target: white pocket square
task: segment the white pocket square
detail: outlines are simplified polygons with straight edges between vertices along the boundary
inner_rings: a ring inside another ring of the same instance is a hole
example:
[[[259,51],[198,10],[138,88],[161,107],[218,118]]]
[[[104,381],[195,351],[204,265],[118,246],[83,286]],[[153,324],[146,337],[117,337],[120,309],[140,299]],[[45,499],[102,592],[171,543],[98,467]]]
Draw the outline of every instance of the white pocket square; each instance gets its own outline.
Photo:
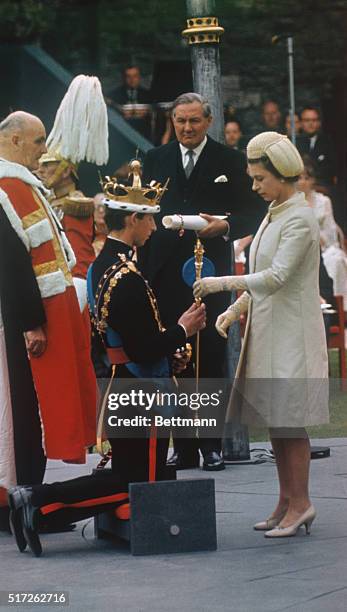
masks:
[[[220,183],[224,182],[222,183],[228,182],[228,178],[224,175],[221,175],[217,177],[214,180],[215,183]]]

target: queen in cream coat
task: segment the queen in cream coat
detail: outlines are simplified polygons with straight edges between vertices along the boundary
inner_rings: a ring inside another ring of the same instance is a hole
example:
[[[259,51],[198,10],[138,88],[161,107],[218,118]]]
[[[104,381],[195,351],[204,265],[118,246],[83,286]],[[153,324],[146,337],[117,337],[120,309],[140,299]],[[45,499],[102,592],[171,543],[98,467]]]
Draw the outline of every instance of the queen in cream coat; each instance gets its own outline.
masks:
[[[268,519],[255,524],[254,529],[265,531],[265,537],[284,537],[296,535],[300,525],[305,525],[307,534],[316,514],[309,497],[308,483],[310,458],[310,446],[305,426],[328,422],[328,363],[324,327],[319,295],[319,248],[320,236],[318,223],[303,194],[296,191],[296,182],[303,169],[303,162],[296,148],[287,137],[274,132],[265,132],[251,139],[247,148],[248,168],[253,181],[253,189],[267,201],[271,202],[268,212],[253,241],[250,254],[250,275],[200,279],[194,283],[194,294],[198,299],[210,293],[235,289],[243,292],[240,298],[218,317],[216,327],[219,334],[226,337],[228,328],[244,312],[248,311],[247,327],[231,397],[227,418],[254,425],[268,426],[276,461],[280,487],[278,504]]]
[[[302,193],[296,193],[281,205],[270,204],[268,213],[262,223],[253,241],[250,254],[250,274],[244,277],[248,287],[247,293],[241,296],[240,303],[247,303],[248,315],[246,330],[228,415],[229,420],[234,420],[237,415],[243,423],[274,428],[296,428],[328,422],[328,363],[324,325],[320,305],[318,280],[319,270],[319,228],[313,212],[307,204]]]

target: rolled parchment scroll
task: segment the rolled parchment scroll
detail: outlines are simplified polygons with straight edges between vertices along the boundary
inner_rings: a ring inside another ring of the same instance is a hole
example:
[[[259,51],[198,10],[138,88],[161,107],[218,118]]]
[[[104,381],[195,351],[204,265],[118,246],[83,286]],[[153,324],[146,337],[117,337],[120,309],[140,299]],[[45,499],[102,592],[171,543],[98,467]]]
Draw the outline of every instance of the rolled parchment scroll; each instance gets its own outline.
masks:
[[[166,230],[167,229],[176,230],[183,230],[181,229],[200,231],[208,225],[208,222],[199,215],[185,215],[176,214],[172,215],[163,216],[162,223]],[[227,218],[227,215],[214,215],[214,218],[217,219],[222,220]]]

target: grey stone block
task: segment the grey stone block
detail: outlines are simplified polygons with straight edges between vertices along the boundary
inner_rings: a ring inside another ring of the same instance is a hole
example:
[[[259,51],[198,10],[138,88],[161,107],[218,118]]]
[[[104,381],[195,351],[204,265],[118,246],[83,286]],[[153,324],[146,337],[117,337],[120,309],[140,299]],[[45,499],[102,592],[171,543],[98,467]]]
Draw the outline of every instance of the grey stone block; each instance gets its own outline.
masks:
[[[131,518],[129,522],[116,519],[111,513],[103,514],[96,517],[95,521],[96,535],[101,538],[111,535],[129,540],[131,553],[135,555],[161,554],[213,550],[217,549],[216,528],[215,492],[214,479],[196,479],[192,480],[166,481],[151,483],[132,483],[129,487],[129,494],[131,510]]]

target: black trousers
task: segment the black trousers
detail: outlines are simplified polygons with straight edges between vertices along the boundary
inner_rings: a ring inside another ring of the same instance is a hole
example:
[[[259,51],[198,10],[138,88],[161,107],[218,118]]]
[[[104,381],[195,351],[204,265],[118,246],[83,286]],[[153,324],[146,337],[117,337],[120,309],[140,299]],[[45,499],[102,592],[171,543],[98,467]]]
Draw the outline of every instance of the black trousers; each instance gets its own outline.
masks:
[[[141,482],[149,480],[149,469],[150,447],[149,439],[137,438],[132,439],[124,438],[110,440],[112,451],[112,464],[111,469],[96,470],[93,474],[65,481],[33,486],[33,504],[41,509],[41,522],[48,522],[52,519],[71,522],[75,522],[118,507],[118,506],[128,502],[128,488],[129,482]],[[155,476],[158,481],[166,478],[166,460],[168,445],[168,438],[157,439],[155,456],[156,466]]]

